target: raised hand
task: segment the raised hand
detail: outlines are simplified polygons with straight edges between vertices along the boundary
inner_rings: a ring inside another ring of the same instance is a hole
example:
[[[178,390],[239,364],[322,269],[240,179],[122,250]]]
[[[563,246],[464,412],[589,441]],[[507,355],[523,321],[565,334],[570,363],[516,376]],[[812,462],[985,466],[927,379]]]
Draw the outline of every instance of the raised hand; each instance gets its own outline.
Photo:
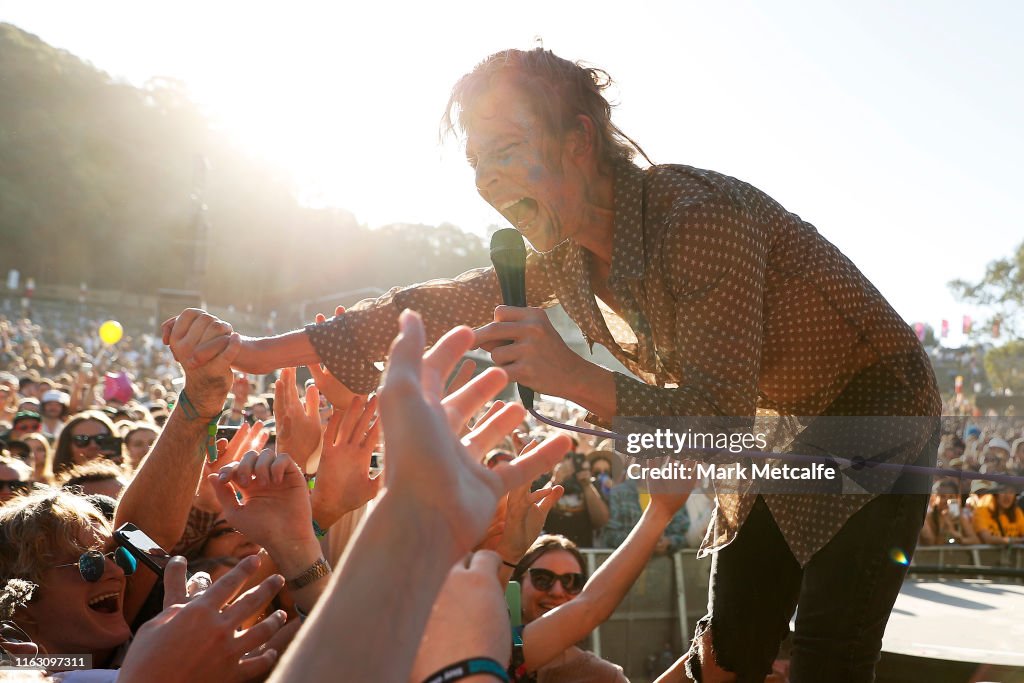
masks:
[[[492,552],[480,550],[452,568],[434,605],[409,680],[421,681],[453,662],[471,658],[485,657],[505,665],[511,656],[511,632],[503,590],[497,579],[500,558]]]
[[[565,491],[561,486],[547,487],[531,492],[530,485],[526,484],[510,491],[507,498],[504,527],[494,549],[505,561],[515,565],[520,560],[540,533],[550,511]]]
[[[274,414],[277,425],[277,450],[290,456],[303,469],[321,441],[321,428],[319,414],[319,391],[315,385],[311,385],[306,389],[304,402],[300,401],[296,384],[296,368],[284,368],[275,384]]]
[[[240,348],[240,338],[229,324],[204,311],[197,309],[188,309],[177,317],[164,323],[163,334],[164,341],[170,346],[173,356],[182,366],[185,372],[185,389],[189,399],[201,418],[208,419],[220,413],[233,380],[231,365]]]
[[[239,460],[247,450],[261,451],[270,435],[264,430],[262,421],[257,421],[251,426],[244,422],[230,440],[220,439],[217,442],[218,459],[214,462],[206,461],[193,504],[198,509],[217,513],[221,512],[221,506],[209,476],[218,472],[220,468]]]
[[[253,451],[246,453],[240,461],[226,466],[212,479],[227,522],[250,539],[262,545],[282,574],[291,579],[299,577],[321,558],[321,548],[313,529],[309,494],[303,476],[297,465],[285,454],[277,454],[268,449],[258,454]],[[317,582],[306,586],[292,587],[289,594],[308,613],[327,582]],[[236,491],[241,494],[241,502],[236,495]]]
[[[505,386],[506,376],[503,371],[491,368],[442,401],[443,383],[461,356],[474,345],[474,334],[468,326],[453,329],[424,354],[425,332],[419,315],[407,310],[400,316],[400,333],[394,342],[380,395],[388,462],[385,472],[390,495],[440,517],[440,522],[448,528],[457,548],[468,550],[480,539],[493,515],[499,498],[508,490],[527,484],[561,457],[571,445],[567,436],[551,438],[523,457],[490,470],[480,464],[483,454],[516,426],[525,417],[525,409],[515,403],[504,408],[460,441],[451,427],[464,421]]]
[[[485,412],[475,421],[475,424],[481,424],[485,423],[504,408],[505,402],[499,399],[492,402]],[[471,430],[468,419],[464,424],[457,426],[457,431],[460,437],[467,435]]]
[[[369,472],[372,453],[379,442],[381,422],[376,419],[377,397],[355,396],[345,411],[335,411],[330,420],[326,431],[314,489],[311,498],[314,519],[325,529],[349,512],[360,507],[375,496],[379,490],[382,477],[371,478]]]
[[[297,541],[315,540],[311,522],[311,507],[305,479],[295,463],[287,454],[276,454],[269,448],[261,452],[249,451],[238,462],[225,465],[217,475],[210,477],[225,518],[230,525],[243,533],[249,539],[265,547],[276,561]],[[240,492],[242,500],[237,500],[236,491]]]
[[[251,556],[240,563],[206,590],[186,604],[172,604],[141,627],[132,643],[118,677],[121,683],[149,683],[158,672],[158,679],[165,683],[245,681],[267,674],[277,658],[276,650],[267,650],[254,658],[245,655],[267,642],[284,624],[287,615],[279,610],[247,630],[238,631],[242,624],[262,611],[263,607],[284,585],[284,577],[274,574],[237,599],[235,597],[259,566],[258,556]],[[165,591],[171,595],[182,595],[184,572],[165,572]]]

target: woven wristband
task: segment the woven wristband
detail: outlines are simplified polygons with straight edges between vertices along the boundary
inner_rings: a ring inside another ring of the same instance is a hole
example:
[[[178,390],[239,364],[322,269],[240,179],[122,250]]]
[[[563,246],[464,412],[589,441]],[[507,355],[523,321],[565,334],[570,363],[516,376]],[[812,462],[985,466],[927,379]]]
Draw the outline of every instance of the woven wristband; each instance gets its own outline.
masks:
[[[480,657],[464,660],[447,666],[426,678],[423,683],[448,683],[479,674],[488,674],[505,683],[509,683],[510,679],[507,672],[498,662],[493,659]]]
[[[218,422],[224,411],[221,411],[211,418],[206,427],[207,437],[204,444],[200,445],[199,452],[200,456],[206,458],[209,463],[214,463],[217,459],[216,436],[218,429]],[[178,406],[180,405],[186,417],[193,420],[202,419],[206,419],[201,417],[183,389],[179,394]]]

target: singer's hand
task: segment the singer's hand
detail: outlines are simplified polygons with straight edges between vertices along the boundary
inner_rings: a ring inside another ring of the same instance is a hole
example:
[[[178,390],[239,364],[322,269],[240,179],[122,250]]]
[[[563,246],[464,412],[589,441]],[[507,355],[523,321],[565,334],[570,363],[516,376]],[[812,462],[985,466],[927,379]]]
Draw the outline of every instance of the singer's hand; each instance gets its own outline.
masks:
[[[477,346],[491,352],[493,362],[505,370],[511,380],[540,392],[559,396],[575,401],[587,407],[580,399],[591,393],[587,385],[596,370],[604,370],[587,361],[570,349],[561,338],[541,308],[498,306],[495,310],[494,321],[475,330]]]

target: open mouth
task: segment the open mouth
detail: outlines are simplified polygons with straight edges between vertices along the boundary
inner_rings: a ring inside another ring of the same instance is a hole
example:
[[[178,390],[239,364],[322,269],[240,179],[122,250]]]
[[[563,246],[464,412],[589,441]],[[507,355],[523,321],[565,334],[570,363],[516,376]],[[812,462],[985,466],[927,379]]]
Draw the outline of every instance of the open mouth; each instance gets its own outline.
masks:
[[[538,204],[534,199],[527,197],[518,199],[507,202],[498,207],[499,212],[513,225],[519,228],[525,228],[537,217],[538,211]]]
[[[120,594],[115,592],[97,596],[91,599],[88,604],[89,608],[95,611],[106,614],[111,614],[116,613],[119,609],[119,602]]]

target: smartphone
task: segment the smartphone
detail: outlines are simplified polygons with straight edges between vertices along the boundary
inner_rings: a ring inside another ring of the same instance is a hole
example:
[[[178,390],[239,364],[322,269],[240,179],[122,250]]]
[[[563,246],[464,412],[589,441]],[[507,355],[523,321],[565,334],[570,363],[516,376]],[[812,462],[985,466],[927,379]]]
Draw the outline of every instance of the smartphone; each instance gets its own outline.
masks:
[[[959,518],[960,514],[960,504],[958,499],[949,499],[947,502],[947,507],[949,516],[953,518]]]
[[[521,586],[519,582],[511,581],[507,583],[505,591],[505,597],[510,617],[511,626],[514,628],[522,624],[521,591]]]
[[[125,523],[114,532],[114,538],[116,542],[127,550],[139,561],[151,569],[157,576],[162,577],[165,568],[172,556],[136,526],[131,523]]]

